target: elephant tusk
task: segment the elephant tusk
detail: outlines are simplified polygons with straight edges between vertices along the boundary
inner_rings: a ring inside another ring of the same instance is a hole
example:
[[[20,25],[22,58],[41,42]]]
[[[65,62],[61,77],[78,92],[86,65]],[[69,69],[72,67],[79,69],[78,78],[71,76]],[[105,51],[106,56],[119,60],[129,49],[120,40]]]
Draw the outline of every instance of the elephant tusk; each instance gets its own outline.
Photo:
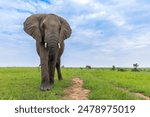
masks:
[[[47,48],[47,43],[46,44],[45,42],[44,47]]]
[[[58,45],[59,50],[61,47],[59,42]]]

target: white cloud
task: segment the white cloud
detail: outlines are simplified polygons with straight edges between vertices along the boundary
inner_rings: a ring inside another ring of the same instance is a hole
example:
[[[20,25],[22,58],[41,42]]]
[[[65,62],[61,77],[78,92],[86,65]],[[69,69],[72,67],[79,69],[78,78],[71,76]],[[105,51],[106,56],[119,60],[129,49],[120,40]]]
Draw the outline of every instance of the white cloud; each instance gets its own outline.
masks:
[[[117,36],[115,37],[117,38],[113,37],[108,40],[101,43],[100,46],[102,46],[104,51],[110,52],[108,53],[115,52],[117,50],[122,51],[120,50],[124,51],[128,51],[137,50],[142,48],[146,48],[146,47],[150,46],[150,32],[146,32],[142,33],[139,32],[139,34],[134,34],[133,36],[129,35],[123,35]]]
[[[36,54],[35,48],[34,41],[31,37],[24,33],[23,28],[23,23],[26,17],[27,17],[32,13],[54,13],[65,17],[70,24],[73,30],[73,33],[70,39],[66,41],[66,48],[65,52],[63,56],[63,64],[70,66],[85,66],[86,64],[90,64],[94,66],[110,66],[114,63],[120,65],[126,62],[129,66],[135,59],[145,65],[148,60],[146,56],[150,54],[148,50],[150,43],[150,35],[149,31],[150,23],[145,22],[144,20],[149,17],[150,13],[149,11],[150,5],[142,1],[134,0],[127,1],[113,0],[108,1],[90,0],[69,0],[65,1],[61,0],[50,0],[50,4],[39,0],[34,1],[26,0],[0,0],[0,28],[1,26],[0,35],[0,40],[2,41],[0,44],[0,60],[4,61],[0,65],[21,65],[21,62],[16,62],[19,61],[18,56],[24,57],[23,61],[23,65],[34,65],[38,64],[38,58]],[[139,13],[141,17],[136,18]],[[127,63],[126,59],[130,58]],[[13,57],[13,61],[9,59]],[[141,58],[137,57],[141,55]],[[33,62],[35,58],[36,62]],[[7,53],[4,52],[6,49]],[[29,61],[32,60],[32,63]]]
[[[76,1],[78,0],[73,0],[71,1],[77,4],[86,5],[91,3],[91,0],[82,0]],[[95,0],[93,0],[93,1],[94,1]]]

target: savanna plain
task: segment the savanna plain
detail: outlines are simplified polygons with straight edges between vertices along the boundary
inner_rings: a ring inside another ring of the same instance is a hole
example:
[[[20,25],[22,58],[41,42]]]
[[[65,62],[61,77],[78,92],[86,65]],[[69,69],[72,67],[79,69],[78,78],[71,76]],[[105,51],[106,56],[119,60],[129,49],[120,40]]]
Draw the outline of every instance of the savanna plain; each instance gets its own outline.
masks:
[[[94,68],[90,69],[82,68],[62,68],[62,72],[64,79],[63,81],[58,81],[57,76],[57,72],[55,75],[55,84],[53,89],[49,91],[40,91],[39,87],[40,85],[40,69],[36,67],[1,67],[0,70],[0,99],[3,100],[60,100],[65,99],[65,89],[66,89],[72,85],[73,85],[72,79],[77,77],[81,79],[83,82],[83,88],[87,89],[91,92],[88,93],[88,99],[91,100],[142,100],[149,99],[150,97],[150,69],[144,69],[140,71],[136,72],[131,71],[131,69],[128,69],[124,71],[113,70],[110,68]]]

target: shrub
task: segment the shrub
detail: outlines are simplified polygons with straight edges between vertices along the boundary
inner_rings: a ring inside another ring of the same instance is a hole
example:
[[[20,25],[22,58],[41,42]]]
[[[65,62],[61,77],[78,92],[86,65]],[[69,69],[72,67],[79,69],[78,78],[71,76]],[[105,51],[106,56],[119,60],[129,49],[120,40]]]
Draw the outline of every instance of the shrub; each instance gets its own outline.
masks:
[[[91,69],[91,66],[90,65],[86,65],[87,70],[88,69]]]
[[[122,68],[117,68],[117,70],[123,72],[128,71],[126,69]]]

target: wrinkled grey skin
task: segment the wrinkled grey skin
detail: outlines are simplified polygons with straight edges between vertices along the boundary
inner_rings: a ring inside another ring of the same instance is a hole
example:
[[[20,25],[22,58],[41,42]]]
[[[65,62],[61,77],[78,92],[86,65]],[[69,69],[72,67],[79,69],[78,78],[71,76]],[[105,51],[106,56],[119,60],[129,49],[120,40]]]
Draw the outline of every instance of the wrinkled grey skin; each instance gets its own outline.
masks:
[[[58,79],[61,80],[63,79],[61,72],[60,65],[61,60],[61,56],[64,50],[64,40],[70,37],[72,31],[71,28],[65,19],[61,17],[54,14],[34,14],[27,18],[25,22],[24,23],[24,31],[31,36],[36,40],[36,46],[37,52],[40,57],[41,69],[41,82],[40,89],[43,90],[49,90],[52,88],[53,88],[54,83],[54,79],[55,67],[56,67],[58,75]]]

